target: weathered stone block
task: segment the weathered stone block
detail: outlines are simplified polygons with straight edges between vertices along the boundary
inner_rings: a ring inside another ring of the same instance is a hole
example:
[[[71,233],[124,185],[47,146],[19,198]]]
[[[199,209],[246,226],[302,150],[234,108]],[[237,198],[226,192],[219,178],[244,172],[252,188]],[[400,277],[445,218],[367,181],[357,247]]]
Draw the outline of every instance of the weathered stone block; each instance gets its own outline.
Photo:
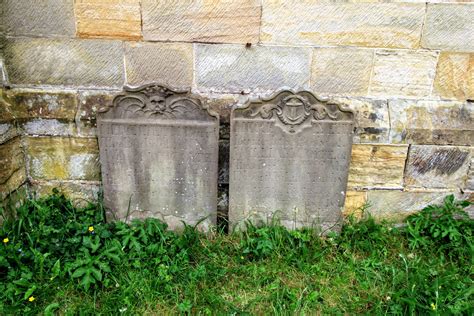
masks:
[[[390,138],[392,143],[433,144],[474,145],[474,104],[469,102],[465,103],[453,101],[405,100],[389,100],[389,106],[391,125]]]
[[[0,123],[0,144],[2,144],[19,135],[19,132],[17,127],[13,124],[9,122],[10,123]]]
[[[282,87],[303,88],[309,86],[310,72],[311,48],[275,47],[259,46],[248,48],[235,45],[202,45],[198,44],[194,46],[196,50],[195,72],[197,88],[202,88],[213,91],[230,92],[239,93],[244,90],[261,91],[280,89]]]
[[[434,79],[437,61],[438,56],[436,52],[426,51],[397,51],[383,50],[376,52],[372,77],[369,92],[370,95],[386,96],[392,96],[423,97],[430,96],[432,84]]]
[[[122,86],[124,81],[122,44],[118,41],[94,40],[70,40],[17,38],[9,40],[4,50],[5,60],[11,84],[43,84],[77,86]]]
[[[364,98],[350,98],[336,97],[331,99],[338,103],[340,103],[352,109],[355,113],[355,123],[354,143],[389,143],[390,120],[388,108],[388,104],[386,100],[379,100]]]
[[[23,130],[27,135],[42,136],[73,136],[77,135],[76,130],[76,125],[72,122],[67,122],[61,121],[54,119],[42,119],[40,118],[26,121],[20,125]]]
[[[131,85],[137,85],[154,82],[158,82],[168,85],[178,87],[191,87],[193,82],[193,48],[192,44],[184,43],[127,43],[125,48],[127,82]]]
[[[356,217],[356,218],[360,218],[363,214],[362,215],[362,210],[366,204],[367,202],[367,192],[361,191],[347,191],[345,201],[343,214],[344,216],[348,216],[352,215]]]
[[[87,38],[103,38],[105,37],[131,39],[139,39],[141,36],[141,25],[140,0],[76,0],[74,6],[77,24],[77,36]]]
[[[427,146],[413,145],[410,148],[405,171],[405,185],[407,189],[418,189],[422,188],[437,189],[451,189],[464,188],[467,180],[468,171],[471,161],[471,149],[467,147],[437,146]]]
[[[21,36],[63,37],[73,37],[75,33],[75,22],[74,15],[73,0],[2,0],[3,10],[3,15],[0,19],[4,19],[5,31],[8,35]]]
[[[332,94],[367,95],[369,86],[370,76],[373,64],[374,55],[374,51],[362,49],[336,48],[318,48],[313,51],[311,79],[311,88],[315,93]]]
[[[259,39],[261,8],[259,0],[208,0],[190,1],[184,0],[172,1],[142,0],[143,34],[145,40],[170,41],[201,42],[242,43],[256,43]]]
[[[104,91],[84,90],[79,92],[79,107],[75,119],[77,130],[78,135],[86,137],[94,137],[97,135],[96,130],[96,120],[97,112],[100,108],[104,108],[112,105],[113,99],[117,93],[116,91]]]
[[[470,166],[467,177],[466,186],[466,190],[473,192],[472,198],[474,203],[474,149],[472,149],[471,152],[471,157]]]
[[[26,179],[25,160],[22,148],[20,137],[16,137],[0,145],[0,197],[3,197],[16,189],[27,180]]]
[[[441,52],[439,58],[434,85],[435,93],[444,98],[453,98],[461,100],[474,99],[474,54],[456,53],[451,53]]]
[[[33,179],[50,180],[99,180],[100,176],[98,150],[97,139],[81,138],[49,137],[27,137],[28,150],[27,148],[29,159],[29,169],[30,175]]]
[[[389,3],[321,3],[320,1],[298,0],[285,1],[281,0],[270,0],[263,3],[261,34],[260,40],[265,43],[287,44],[360,46],[398,48],[414,48],[418,47],[424,15],[424,4]]]
[[[75,205],[81,206],[85,206],[89,202],[94,202],[98,200],[100,189],[100,183],[92,181],[67,181],[69,182],[61,181],[53,181],[31,180],[30,183],[30,190],[33,195],[39,197],[49,195],[53,193],[53,189],[57,189],[67,197],[72,200]]]
[[[474,6],[471,4],[428,4],[426,18],[424,25],[422,39],[421,43],[423,48],[440,49],[448,51],[474,52]]]
[[[349,173],[348,188],[376,188],[391,189],[402,188],[403,184],[403,176],[408,149],[408,146],[398,145],[353,145],[352,150],[352,156]]]

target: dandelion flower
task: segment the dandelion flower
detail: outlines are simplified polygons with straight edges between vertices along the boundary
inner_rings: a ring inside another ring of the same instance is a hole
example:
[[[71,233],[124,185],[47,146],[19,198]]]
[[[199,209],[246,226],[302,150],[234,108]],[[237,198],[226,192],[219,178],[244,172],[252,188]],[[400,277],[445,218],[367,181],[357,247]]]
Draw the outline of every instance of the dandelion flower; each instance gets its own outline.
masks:
[[[89,226],[88,229],[88,231],[92,233],[93,231],[94,233],[94,227],[93,226]]]
[[[5,244],[9,242],[9,238],[4,238],[3,240],[3,244],[4,242]]]
[[[30,296],[28,299],[29,302],[33,302],[35,299],[35,297],[34,296]]]

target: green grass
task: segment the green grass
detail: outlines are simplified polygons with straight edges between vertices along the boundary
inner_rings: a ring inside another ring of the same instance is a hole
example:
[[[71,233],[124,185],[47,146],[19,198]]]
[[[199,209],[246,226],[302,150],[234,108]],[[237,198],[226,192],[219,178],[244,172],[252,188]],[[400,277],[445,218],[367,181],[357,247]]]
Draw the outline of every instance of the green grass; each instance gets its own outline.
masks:
[[[407,220],[408,228],[398,229],[374,221],[369,215],[358,221],[349,218],[340,233],[322,237],[312,230],[288,231],[276,223],[260,227],[248,224],[246,232],[227,234],[217,231],[203,234],[188,226],[180,233],[169,232],[163,223],[152,219],[128,225],[120,222],[105,223],[101,205],[91,204],[83,208],[76,207],[59,193],[39,200],[28,200],[16,210],[16,219],[6,219],[0,229],[1,239],[8,238],[0,247],[0,314],[82,314],[132,314],[225,314],[236,315],[259,314],[457,314],[472,315],[474,311],[473,254],[473,221],[465,217],[462,209],[468,204],[447,197],[443,205],[428,208]]]

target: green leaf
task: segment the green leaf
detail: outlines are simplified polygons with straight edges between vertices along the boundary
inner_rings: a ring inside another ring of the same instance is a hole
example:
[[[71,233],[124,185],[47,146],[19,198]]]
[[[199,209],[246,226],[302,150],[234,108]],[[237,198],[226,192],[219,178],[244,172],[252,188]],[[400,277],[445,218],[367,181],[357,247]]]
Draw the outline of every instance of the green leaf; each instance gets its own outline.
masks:
[[[77,278],[83,276],[87,271],[88,270],[84,267],[81,267],[79,268],[74,272],[72,276],[73,278]]]
[[[54,310],[59,308],[61,306],[57,303],[52,303],[47,306],[44,311],[44,316],[53,316],[54,314]]]
[[[24,295],[24,298],[25,300],[29,298],[37,288],[36,285],[34,285],[26,291]]]
[[[101,274],[100,270],[97,269],[93,267],[89,270],[93,273],[92,274],[96,280],[101,281],[102,279],[102,272]]]
[[[52,271],[52,277],[49,279],[52,280],[58,276],[59,276],[60,272],[60,259],[58,259],[53,266]]]

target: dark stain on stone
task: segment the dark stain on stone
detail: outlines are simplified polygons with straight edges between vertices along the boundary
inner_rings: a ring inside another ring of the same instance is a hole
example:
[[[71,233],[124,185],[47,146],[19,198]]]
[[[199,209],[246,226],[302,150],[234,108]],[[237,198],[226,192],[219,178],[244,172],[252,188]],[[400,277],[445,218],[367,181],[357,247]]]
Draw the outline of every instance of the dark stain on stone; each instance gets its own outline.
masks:
[[[377,114],[375,113],[370,113],[369,117],[368,117],[371,121],[376,122],[378,118]]]
[[[419,152],[415,152],[413,156],[412,164],[416,172],[420,174],[424,174],[431,171],[435,171],[436,175],[450,175],[454,173],[462,167],[468,157],[468,152],[460,150],[456,148],[454,149],[438,149],[433,152],[429,151],[427,152],[422,150]]]
[[[385,129],[372,127],[366,127],[363,129],[365,133],[370,134],[381,134],[383,133]]]

